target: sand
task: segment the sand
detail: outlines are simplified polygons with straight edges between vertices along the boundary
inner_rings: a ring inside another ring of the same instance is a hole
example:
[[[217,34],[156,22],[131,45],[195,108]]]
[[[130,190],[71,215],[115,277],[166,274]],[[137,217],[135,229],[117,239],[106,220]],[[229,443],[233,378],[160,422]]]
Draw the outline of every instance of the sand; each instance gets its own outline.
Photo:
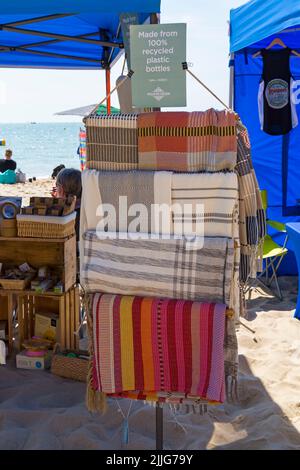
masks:
[[[206,416],[189,414],[173,416],[167,408],[164,412],[164,443],[165,449],[174,450],[216,449],[300,449],[300,321],[293,318],[297,295],[297,278],[280,278],[284,299],[283,303],[261,290],[253,294],[253,300],[248,302],[249,317],[245,324],[255,331],[254,335],[242,326],[238,334],[240,371],[239,387],[240,403],[230,404],[211,409]],[[53,376],[50,372],[17,370],[12,357],[7,366],[0,366],[0,449],[126,449],[130,450],[155,449],[155,409],[140,403],[133,403],[129,420],[130,433],[128,446],[122,445],[122,416],[115,401],[110,401],[106,415],[89,414],[85,406],[85,385],[80,383]],[[24,184],[0,187],[0,195],[28,196],[33,195],[47,196],[51,190],[53,184],[50,180]],[[126,415],[130,403],[124,399],[120,404]]]
[[[190,414],[173,416],[168,409],[164,411],[165,427],[164,447],[171,450],[220,449],[300,449],[300,322],[292,317],[297,295],[297,278],[280,278],[285,300],[281,302],[265,293],[255,296],[249,303],[249,320],[244,323],[255,331],[255,335],[242,327],[239,333],[240,371],[239,390],[240,402],[212,408],[206,416]],[[7,366],[0,366],[0,449],[126,449],[130,450],[155,449],[155,409],[140,403],[133,403],[129,420],[130,432],[128,445],[122,445],[122,416],[115,401],[110,401],[106,415],[90,414],[84,405],[85,389],[84,384],[53,376],[50,372],[17,370],[12,358]],[[120,404],[125,415],[130,403],[124,399]]]
[[[47,195],[49,198],[52,188],[55,184],[55,180],[49,179],[39,179],[31,183],[27,182],[23,184],[21,183],[11,185],[5,184],[0,184],[0,196],[7,196],[22,197],[22,202],[23,206],[28,205],[29,203],[29,198],[32,196],[46,197]]]

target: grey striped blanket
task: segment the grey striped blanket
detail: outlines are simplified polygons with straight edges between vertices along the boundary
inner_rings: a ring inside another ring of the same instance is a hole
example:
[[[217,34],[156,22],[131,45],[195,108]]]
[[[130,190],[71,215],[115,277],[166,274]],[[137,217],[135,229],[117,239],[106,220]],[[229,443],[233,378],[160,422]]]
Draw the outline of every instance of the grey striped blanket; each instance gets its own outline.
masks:
[[[256,278],[257,268],[257,263],[259,252],[259,248],[262,244],[266,233],[266,220],[259,188],[252,162],[251,153],[251,146],[247,130],[240,121],[237,127],[238,131],[238,146],[236,172],[238,176],[239,194],[239,217],[240,235],[241,251],[240,278],[241,282],[245,283],[249,276]]]
[[[224,238],[205,238],[203,242],[200,238],[194,242],[189,242],[181,238],[163,239],[142,239],[136,234],[128,234],[129,238],[123,239],[127,234],[119,234],[118,239],[109,239],[107,233],[97,233],[93,231],[87,231],[84,235],[84,245],[83,262],[81,274],[81,283],[87,292],[98,292],[131,295],[161,297],[188,300],[223,303],[229,306],[232,286],[234,258],[234,247],[233,240]]]

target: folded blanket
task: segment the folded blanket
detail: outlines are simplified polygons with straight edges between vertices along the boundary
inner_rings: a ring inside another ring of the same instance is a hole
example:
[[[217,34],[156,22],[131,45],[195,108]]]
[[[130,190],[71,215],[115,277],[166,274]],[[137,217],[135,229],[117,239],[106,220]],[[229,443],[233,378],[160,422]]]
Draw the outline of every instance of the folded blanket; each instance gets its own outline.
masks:
[[[83,232],[90,229],[96,229],[101,219],[101,215],[106,209],[99,206],[108,204],[112,206],[115,217],[115,224],[109,219],[110,226],[103,226],[102,230],[113,231],[153,233],[164,233],[206,236],[235,237],[240,238],[233,225],[235,223],[234,216],[238,202],[238,183],[236,174],[232,172],[220,173],[179,174],[161,171],[157,172],[147,171],[107,171],[85,170],[82,176],[83,189],[82,204]],[[163,218],[155,216],[155,205],[159,205],[163,208],[170,208],[163,211]],[[134,220],[138,222],[135,226]]]
[[[173,173],[172,178],[172,194],[173,218],[174,226],[173,233],[177,234],[181,234],[184,227],[184,234],[196,233],[198,235],[210,236],[231,237],[238,236],[233,226],[235,209],[238,202],[238,183],[236,173],[211,173],[193,174]]]
[[[168,170],[188,172],[209,171],[219,171],[225,169],[231,169],[235,168],[237,147],[236,138],[236,118],[233,112],[210,109],[204,112],[156,112],[138,115],[138,133],[139,169],[145,169]]]
[[[110,225],[106,228],[103,220],[103,230],[114,231],[136,231],[150,233],[170,233],[171,221],[171,211],[168,215],[168,221],[165,216],[163,223],[158,219],[151,217],[153,205],[160,205],[170,207],[171,203],[171,194],[172,174],[171,172],[107,171],[85,170],[82,174],[82,186],[83,188],[81,206],[81,234],[88,230],[95,230],[105,215],[105,205],[109,204],[112,209],[115,216],[115,225],[111,219],[107,222]],[[136,227],[133,226],[138,214],[139,222]],[[139,205],[143,205],[142,209]]]
[[[141,239],[140,235],[120,233],[117,239],[107,238],[109,234],[89,231],[84,234],[84,246],[81,282],[87,292],[100,292],[118,294],[160,297],[221,303],[230,306],[230,296],[232,288],[234,261],[234,244],[232,239],[220,238],[214,238],[196,239],[192,242],[174,236],[169,239]]]
[[[138,152],[137,129],[137,115],[128,114],[110,115],[97,115],[93,114],[85,119],[87,134],[87,153],[86,166],[91,169],[106,170],[129,170],[138,168]]]
[[[178,171],[187,172],[231,170],[235,167],[237,146],[236,141],[236,122],[235,113],[210,109],[204,112],[163,112],[145,113],[138,115],[118,115],[104,116],[92,115],[85,119],[87,134],[87,168],[101,170],[132,170],[136,169]]]
[[[224,345],[226,305],[127,296],[95,294],[92,298],[90,316],[91,361],[88,388],[88,405],[90,409],[98,408],[96,395],[102,393],[128,397],[131,391],[136,398],[146,399],[164,401],[169,399],[175,403],[182,403],[182,399],[199,404],[203,400],[220,403],[224,401]]]

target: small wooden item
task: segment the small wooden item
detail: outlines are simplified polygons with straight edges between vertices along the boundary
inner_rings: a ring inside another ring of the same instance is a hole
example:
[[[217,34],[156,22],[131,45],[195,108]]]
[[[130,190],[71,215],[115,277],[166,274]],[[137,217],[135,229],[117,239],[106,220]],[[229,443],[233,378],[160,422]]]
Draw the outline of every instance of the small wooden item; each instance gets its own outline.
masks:
[[[34,213],[34,207],[32,206],[29,206],[22,208],[21,213],[24,215],[33,215]]]
[[[8,290],[25,290],[30,285],[31,281],[35,275],[36,274],[29,273],[28,274],[24,274],[24,278],[20,279],[13,279],[1,278],[0,276],[0,284],[3,289]]]
[[[0,233],[1,237],[5,237],[12,238],[17,236],[17,223],[16,219],[0,219]]]

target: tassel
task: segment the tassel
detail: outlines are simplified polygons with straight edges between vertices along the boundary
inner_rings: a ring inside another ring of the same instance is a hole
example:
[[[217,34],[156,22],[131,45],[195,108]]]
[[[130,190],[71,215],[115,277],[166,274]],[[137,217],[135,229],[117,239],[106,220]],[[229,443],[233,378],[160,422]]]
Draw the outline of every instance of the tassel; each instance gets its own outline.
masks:
[[[125,418],[123,421],[122,439],[122,442],[124,445],[128,445],[129,441],[129,427],[128,418]]]
[[[85,293],[84,298],[84,302],[85,308],[87,315],[87,327],[89,350],[89,354],[90,356],[88,368],[87,386],[86,397],[86,405],[89,411],[96,412],[105,413],[107,409],[106,394],[99,391],[94,390],[93,385],[93,357],[94,353],[93,349],[92,326],[92,296]]]
[[[228,376],[226,379],[225,383],[226,387],[226,393],[227,401],[230,403],[235,403],[239,402],[238,383],[238,381],[236,377],[232,376]]]

